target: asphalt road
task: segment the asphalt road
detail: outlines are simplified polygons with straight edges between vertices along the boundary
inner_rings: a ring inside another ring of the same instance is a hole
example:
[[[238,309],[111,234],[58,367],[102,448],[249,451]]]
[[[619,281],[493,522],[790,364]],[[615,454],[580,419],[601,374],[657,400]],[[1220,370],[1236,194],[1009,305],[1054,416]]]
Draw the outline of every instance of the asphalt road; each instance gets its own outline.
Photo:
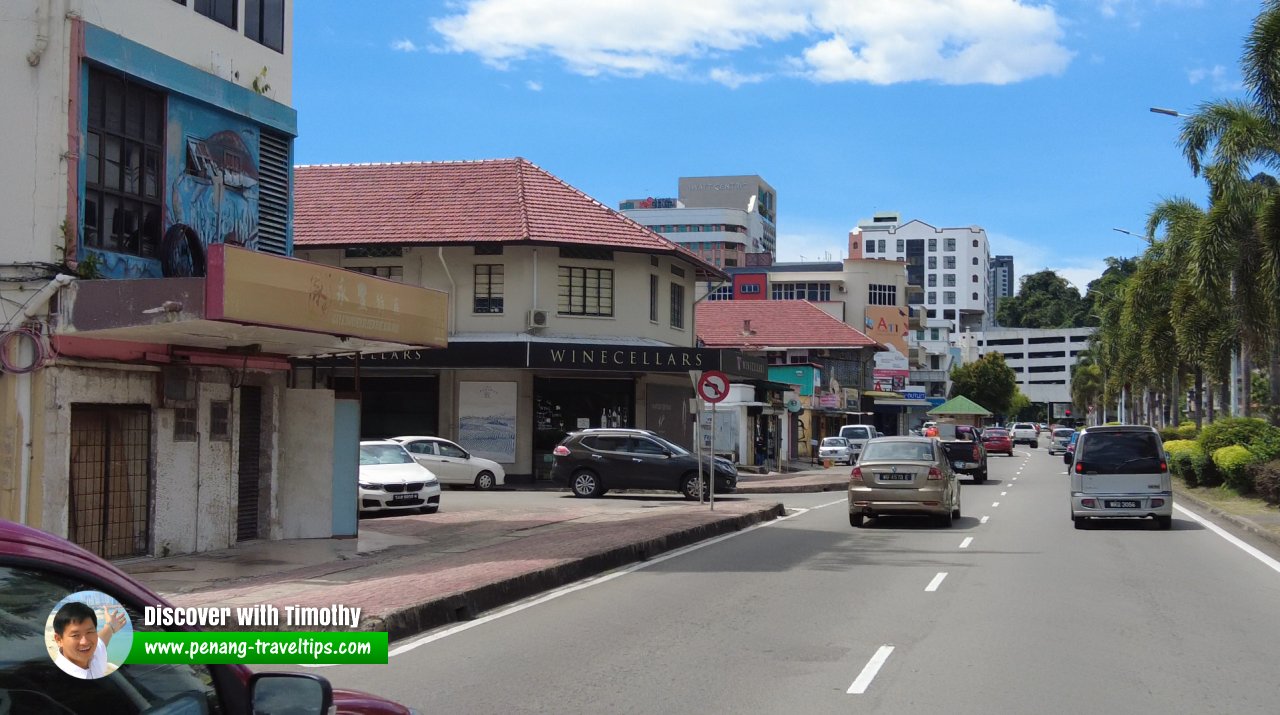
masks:
[[[788,518],[542,598],[457,627],[394,644],[390,665],[320,668],[336,685],[374,691],[431,713],[731,713],[753,712],[844,713],[1276,713],[1275,670],[1280,654],[1280,572],[1178,510],[1172,530],[1161,532],[1147,522],[1113,523],[1077,532],[1069,521],[1066,476],[1060,459],[1023,447],[1014,458],[993,457],[989,483],[962,485],[963,518],[950,530],[908,517],[871,521],[866,529],[851,529],[841,493],[780,495],[793,511]]]

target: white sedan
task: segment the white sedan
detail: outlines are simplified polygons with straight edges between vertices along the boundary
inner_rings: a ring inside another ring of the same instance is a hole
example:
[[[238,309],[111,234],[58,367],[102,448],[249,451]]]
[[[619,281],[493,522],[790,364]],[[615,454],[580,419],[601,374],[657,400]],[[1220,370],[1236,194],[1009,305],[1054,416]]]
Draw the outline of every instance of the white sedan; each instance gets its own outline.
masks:
[[[847,439],[840,437],[827,437],[822,440],[819,449],[819,458],[823,460],[831,459],[833,463],[839,464],[843,463],[852,465],[856,458],[853,448]]]
[[[442,438],[430,436],[399,436],[390,440],[404,445],[418,463],[432,471],[442,483],[454,485],[472,485],[481,490],[492,489],[505,484],[505,471],[500,464],[494,461],[474,456],[456,443]]]
[[[359,483],[358,497],[361,511],[411,510],[420,509],[424,513],[435,513],[439,507],[441,488],[436,476],[428,469],[417,463],[402,445],[396,442],[384,440],[368,440],[360,442]]]

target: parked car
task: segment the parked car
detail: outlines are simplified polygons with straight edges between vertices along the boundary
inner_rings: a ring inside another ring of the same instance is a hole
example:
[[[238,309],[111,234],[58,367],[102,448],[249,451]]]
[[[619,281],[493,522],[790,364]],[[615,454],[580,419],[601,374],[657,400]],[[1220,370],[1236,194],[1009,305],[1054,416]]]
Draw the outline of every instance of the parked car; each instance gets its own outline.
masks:
[[[845,425],[840,428],[838,436],[843,438],[847,441],[855,459],[862,449],[866,442],[876,437],[877,433],[873,426],[865,425]]]
[[[987,452],[981,438],[982,434],[981,430],[972,426],[943,423],[936,426],[944,451],[951,466],[956,472],[972,476],[976,483],[985,483],[988,473]]]
[[[948,527],[961,516],[960,482],[938,439],[922,437],[886,437],[869,441],[851,474],[848,496],[849,521],[852,527],[862,527],[865,519],[888,514],[920,514],[932,516],[939,525]]]
[[[829,459],[838,464],[852,464],[856,458],[848,441],[841,437],[827,437],[822,440],[819,449],[819,460],[825,460]]]
[[[441,489],[438,479],[432,472],[415,461],[412,455],[400,443],[388,440],[366,440],[360,442],[359,489],[359,511],[420,510],[424,513],[435,513],[439,507]]]
[[[1158,529],[1170,529],[1172,521],[1173,493],[1167,458],[1160,436],[1155,429],[1147,426],[1126,425],[1089,427],[1079,436],[1071,463],[1071,515],[1075,528],[1084,529],[1090,520],[1102,518],[1153,518]]]
[[[1013,456],[1014,445],[1010,434],[1007,429],[999,428],[988,428],[982,432],[982,438],[983,444],[988,454],[995,453],[1003,453],[1010,457]]]
[[[505,485],[505,470],[498,462],[473,455],[456,443],[439,437],[427,436],[403,436],[389,438],[404,445],[418,463],[430,470],[442,484],[455,485],[472,485],[482,491]]]
[[[14,522],[0,520],[0,581],[11,598],[0,599],[0,687],[0,703],[5,713],[108,713],[130,715],[145,713],[221,713],[225,715],[248,715],[253,712],[280,712],[263,706],[263,700],[287,695],[290,713],[319,715],[332,712],[351,715],[410,715],[415,711],[377,696],[354,691],[332,689],[326,678],[315,674],[255,672],[242,665],[169,664],[165,665],[123,663],[111,676],[88,680],[73,680],[53,662],[46,647],[45,632],[51,609],[66,596],[85,590],[101,591],[115,599],[125,609],[135,630],[160,630],[144,625],[144,607],[170,605],[164,599],[109,562],[64,539]]]
[[[1065,453],[1067,445],[1070,441],[1072,436],[1076,431],[1070,428],[1057,428],[1052,431],[1048,447],[1048,451],[1050,455],[1057,453]]]
[[[688,499],[698,499],[698,458],[693,453],[647,430],[617,428],[609,429],[599,428],[570,433],[553,450],[552,480],[567,486],[576,497],[598,497],[613,489],[671,490],[680,492]],[[714,473],[716,493],[730,493],[736,490],[737,470],[733,463],[724,457],[703,458],[703,493],[710,492],[710,478]]]
[[[1014,423],[1011,428],[1011,434],[1014,444],[1027,444],[1033,448],[1038,447],[1038,430],[1035,424],[1031,423],[1019,422],[1021,423]]]

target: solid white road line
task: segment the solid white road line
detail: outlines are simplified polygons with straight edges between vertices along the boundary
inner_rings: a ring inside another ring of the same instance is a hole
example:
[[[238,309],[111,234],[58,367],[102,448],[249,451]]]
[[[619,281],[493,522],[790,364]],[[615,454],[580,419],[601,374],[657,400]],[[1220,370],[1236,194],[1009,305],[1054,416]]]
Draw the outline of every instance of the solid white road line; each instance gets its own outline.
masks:
[[[1174,509],[1212,531],[1258,560],[1275,571],[1280,572],[1280,562],[1274,559],[1207,520],[1192,512],[1174,503]]]
[[[960,549],[964,549],[968,548],[973,541],[973,537],[967,537],[963,539],[959,547]]]
[[[995,501],[997,502],[993,502],[992,507],[998,507],[1000,503],[1001,502]]]
[[[894,649],[894,646],[883,645],[876,652],[849,688],[846,694],[864,694]]]
[[[822,504],[815,506],[809,508],[809,510],[814,510],[823,508],[838,504],[845,504],[849,501],[846,497],[838,500]]]
[[[985,514],[982,518],[981,516],[980,523],[985,525],[988,521],[990,517],[986,515]]]
[[[736,532],[732,532],[684,547],[657,557],[622,568],[609,573],[551,591],[539,597],[519,603],[496,612],[456,626],[411,640],[389,650],[389,656],[396,656],[436,641],[575,592],[604,583],[641,569],[672,559],[749,532],[795,518],[809,512],[812,508],[795,508],[794,512],[770,521],[758,523]],[[813,507],[819,508],[845,502],[840,500]]]
[[[926,592],[936,592],[939,586],[949,573],[945,572],[939,572],[930,582],[925,589]]]

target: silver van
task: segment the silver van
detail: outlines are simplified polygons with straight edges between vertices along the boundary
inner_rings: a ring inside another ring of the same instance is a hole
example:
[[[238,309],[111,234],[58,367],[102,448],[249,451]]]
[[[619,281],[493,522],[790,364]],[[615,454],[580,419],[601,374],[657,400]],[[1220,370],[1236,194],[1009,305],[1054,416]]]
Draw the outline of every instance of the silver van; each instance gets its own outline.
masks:
[[[867,441],[878,436],[878,433],[873,426],[867,425],[845,425],[840,428],[838,436],[843,438],[848,442],[850,450],[854,459],[860,454]]]
[[[1172,520],[1173,494],[1167,459],[1160,436],[1153,428],[1144,426],[1101,426],[1088,428],[1080,434],[1074,453],[1064,455],[1064,462],[1070,465],[1071,485],[1071,517],[1077,529],[1086,528],[1090,519],[1105,518],[1153,518],[1158,529],[1170,529]]]

